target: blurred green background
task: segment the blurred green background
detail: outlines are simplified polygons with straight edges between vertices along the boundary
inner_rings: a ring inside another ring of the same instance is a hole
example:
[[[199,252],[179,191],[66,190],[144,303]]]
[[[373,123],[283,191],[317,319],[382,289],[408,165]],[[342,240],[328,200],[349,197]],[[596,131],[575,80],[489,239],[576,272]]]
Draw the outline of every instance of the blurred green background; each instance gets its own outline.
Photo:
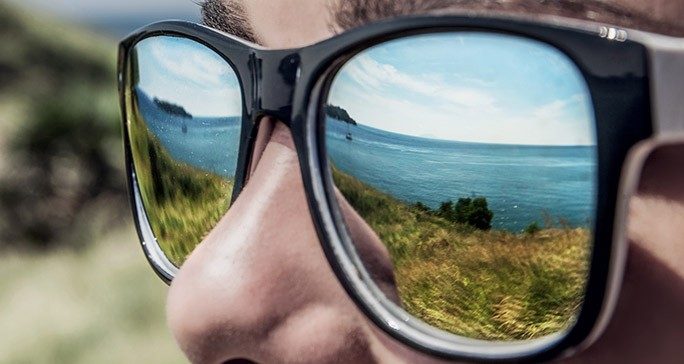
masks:
[[[125,190],[115,69],[117,40],[132,30],[152,21],[170,18],[197,20],[200,8],[190,0],[121,1],[104,3],[93,0],[63,1],[34,0],[14,1],[0,0],[0,363],[180,363],[185,362],[165,324],[164,314],[166,287],[147,265],[133,228]]]

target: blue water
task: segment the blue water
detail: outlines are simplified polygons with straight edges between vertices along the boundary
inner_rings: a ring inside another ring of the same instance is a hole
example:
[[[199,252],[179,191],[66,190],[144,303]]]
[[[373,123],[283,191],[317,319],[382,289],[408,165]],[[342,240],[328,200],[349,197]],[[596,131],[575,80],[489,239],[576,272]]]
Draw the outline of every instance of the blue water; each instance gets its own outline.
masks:
[[[482,196],[487,198],[490,208],[494,213],[492,224],[494,228],[519,232],[532,222],[545,223],[544,215],[551,216],[557,225],[559,217],[572,226],[589,226],[593,217],[595,201],[596,148],[584,146],[572,147],[504,145],[456,142],[408,136],[384,131],[361,125],[354,126],[328,117],[326,143],[329,157],[339,169],[382,191],[408,203],[421,202],[434,209],[447,200],[455,201],[462,197]],[[352,141],[346,139],[347,131],[352,134]]]
[[[595,200],[596,154],[595,147],[520,146],[455,142],[402,135],[384,131],[363,125],[351,126],[333,119],[328,119],[326,142],[330,159],[339,169],[382,191],[408,203],[421,202],[434,209],[447,200],[455,201],[462,197],[485,196],[494,215],[493,228],[520,231],[532,222],[545,223],[544,215],[563,220],[573,226],[589,226],[593,215]],[[235,175],[240,129],[240,117],[195,117],[189,119],[167,113],[159,109],[150,96],[138,89],[139,107],[150,131],[154,133],[173,158],[201,169],[231,178]],[[352,133],[353,141],[346,140],[347,131]],[[184,122],[188,132],[183,133]]]
[[[148,128],[160,141],[167,151],[173,158],[203,170],[211,172],[230,178],[234,177],[237,164],[238,150],[241,126],[241,117],[194,117],[190,119],[168,113],[160,109],[144,91],[137,89],[139,109],[145,120]],[[183,123],[186,127],[186,133],[183,132]]]

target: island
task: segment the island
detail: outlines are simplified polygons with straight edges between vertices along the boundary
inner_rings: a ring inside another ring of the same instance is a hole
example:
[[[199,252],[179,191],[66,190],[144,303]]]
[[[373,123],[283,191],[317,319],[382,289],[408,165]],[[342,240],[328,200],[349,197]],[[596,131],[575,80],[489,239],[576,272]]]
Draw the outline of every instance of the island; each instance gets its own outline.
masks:
[[[357,123],[349,114],[346,110],[338,106],[330,105],[326,105],[324,109],[326,115],[330,117],[347,123],[353,125],[357,125]]]
[[[167,113],[185,118],[192,119],[192,115],[185,110],[182,106],[166,101],[160,99],[155,97],[153,101],[157,107],[158,107],[162,110]]]

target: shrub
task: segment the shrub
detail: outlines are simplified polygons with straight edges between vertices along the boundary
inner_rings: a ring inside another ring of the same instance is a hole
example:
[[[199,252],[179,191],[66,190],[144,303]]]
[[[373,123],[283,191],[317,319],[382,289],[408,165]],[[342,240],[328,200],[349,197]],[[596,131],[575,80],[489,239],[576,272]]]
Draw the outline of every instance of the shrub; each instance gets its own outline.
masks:
[[[531,223],[522,231],[525,233],[529,235],[534,235],[540,231],[542,229],[541,228],[537,222],[535,221]]]
[[[481,230],[491,230],[491,223],[493,216],[493,212],[488,208],[488,204],[486,198],[482,197],[471,199],[468,198],[464,199],[459,199],[457,206],[456,215],[460,217],[465,223]]]
[[[443,202],[435,212],[436,215],[454,223],[465,224],[473,227],[477,229],[486,231],[491,229],[491,222],[493,218],[493,213],[488,207],[487,199],[483,197],[477,197],[475,198],[461,198],[454,204],[451,200]]]
[[[456,220],[454,214],[454,206],[453,201],[449,200],[449,201],[442,202],[436,213],[439,216],[449,221],[455,222]]]
[[[426,205],[420,202],[417,202],[412,206],[416,209],[422,212],[429,212],[431,211],[429,207]]]

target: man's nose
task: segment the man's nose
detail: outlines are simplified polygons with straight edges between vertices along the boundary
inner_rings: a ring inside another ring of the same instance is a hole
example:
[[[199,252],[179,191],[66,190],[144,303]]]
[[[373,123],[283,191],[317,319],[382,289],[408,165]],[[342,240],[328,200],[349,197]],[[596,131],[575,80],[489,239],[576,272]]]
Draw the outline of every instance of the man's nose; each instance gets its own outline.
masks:
[[[167,312],[170,326],[181,347],[193,362],[219,362],[239,358],[260,362],[332,362],[340,360],[370,362],[369,328],[336,279],[324,256],[313,225],[290,132],[283,124],[266,119],[261,123],[272,123],[260,132],[263,148],[257,143],[252,173],[247,184],[226,215],[189,257],[172,283],[169,294]]]

